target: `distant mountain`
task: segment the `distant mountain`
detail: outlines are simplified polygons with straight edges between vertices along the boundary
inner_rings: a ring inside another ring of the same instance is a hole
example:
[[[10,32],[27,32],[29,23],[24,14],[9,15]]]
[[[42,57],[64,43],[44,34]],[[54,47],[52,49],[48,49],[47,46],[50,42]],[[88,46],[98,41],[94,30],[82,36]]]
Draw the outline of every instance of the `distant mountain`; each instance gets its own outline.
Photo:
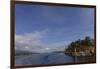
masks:
[[[24,50],[15,50],[15,56],[22,55],[28,55],[35,54],[37,52],[32,52]]]
[[[54,51],[54,53],[64,53],[64,51]]]

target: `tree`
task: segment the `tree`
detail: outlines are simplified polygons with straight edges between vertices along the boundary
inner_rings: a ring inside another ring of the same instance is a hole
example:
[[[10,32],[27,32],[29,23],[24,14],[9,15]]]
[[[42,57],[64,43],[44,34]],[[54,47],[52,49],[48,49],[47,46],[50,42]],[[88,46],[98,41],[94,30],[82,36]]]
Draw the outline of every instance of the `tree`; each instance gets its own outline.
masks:
[[[91,46],[92,44],[91,39],[88,35],[86,38],[85,36],[85,42],[86,46]]]
[[[76,52],[85,51],[89,49],[91,45],[92,47],[93,45],[93,41],[94,43],[93,39],[92,39],[88,36],[84,37],[86,38],[80,40],[80,39],[73,41],[69,44],[67,48],[65,48],[65,52],[69,53],[67,52],[72,53],[75,51],[76,48]]]

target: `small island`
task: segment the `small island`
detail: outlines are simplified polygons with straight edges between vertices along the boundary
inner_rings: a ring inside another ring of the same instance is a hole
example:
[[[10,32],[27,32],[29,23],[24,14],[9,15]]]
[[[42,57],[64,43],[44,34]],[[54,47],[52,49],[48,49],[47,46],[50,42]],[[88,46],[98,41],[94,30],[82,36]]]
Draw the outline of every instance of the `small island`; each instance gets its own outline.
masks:
[[[73,56],[95,56],[96,55],[95,52],[95,47],[94,43],[95,45],[94,39],[93,39],[88,36],[87,36],[83,39],[79,39],[72,42],[68,45],[69,46],[65,48],[65,54]]]

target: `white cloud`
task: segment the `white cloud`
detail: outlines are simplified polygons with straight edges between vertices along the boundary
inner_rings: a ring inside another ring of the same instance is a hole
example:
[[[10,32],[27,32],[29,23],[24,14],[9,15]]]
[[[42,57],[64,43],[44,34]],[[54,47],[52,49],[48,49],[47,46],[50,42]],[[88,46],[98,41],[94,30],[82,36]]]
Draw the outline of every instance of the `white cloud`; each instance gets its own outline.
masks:
[[[31,51],[35,49],[42,49],[42,48],[44,44],[41,42],[41,38],[43,38],[46,33],[45,31],[39,32],[40,31],[36,31],[31,33],[26,33],[22,35],[19,35],[15,34],[15,49],[22,50],[30,50]]]
[[[68,47],[66,46],[71,42],[69,41],[58,41],[60,42],[56,42],[48,45],[50,46],[48,47],[52,46],[54,48],[51,48],[51,51],[62,51],[66,48],[64,47]]]
[[[63,41],[55,42],[48,44],[43,42],[42,39],[46,37],[44,36],[49,37],[49,35],[47,35],[48,33],[47,34],[48,30],[44,30],[46,31],[35,31],[31,33],[26,33],[19,35],[15,34],[15,49],[18,50],[25,50],[29,51],[42,52],[40,53],[45,52],[49,51],[47,52],[56,51],[64,50],[65,44],[66,46],[68,42],[67,41]]]

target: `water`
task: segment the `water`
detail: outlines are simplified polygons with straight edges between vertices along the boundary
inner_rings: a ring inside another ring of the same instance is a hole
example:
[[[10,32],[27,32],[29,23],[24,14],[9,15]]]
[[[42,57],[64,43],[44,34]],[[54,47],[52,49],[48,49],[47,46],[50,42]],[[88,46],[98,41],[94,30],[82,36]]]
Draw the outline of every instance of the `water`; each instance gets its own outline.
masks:
[[[38,54],[40,53],[36,53],[29,55],[25,55],[15,56],[15,65],[36,65],[43,64],[41,65],[50,64],[58,64],[65,63],[69,63],[74,61],[74,58],[72,56],[66,55],[62,52],[60,53],[44,53]]]
[[[66,55],[62,52],[53,52],[51,53],[36,53],[32,54],[24,55],[15,56],[15,64],[16,66],[25,65],[40,65],[53,64],[58,64],[71,63],[75,62],[78,63],[76,62],[81,63],[89,63],[96,62],[96,56],[84,56],[76,57],[77,59],[76,61],[75,57],[69,56],[70,55]]]

